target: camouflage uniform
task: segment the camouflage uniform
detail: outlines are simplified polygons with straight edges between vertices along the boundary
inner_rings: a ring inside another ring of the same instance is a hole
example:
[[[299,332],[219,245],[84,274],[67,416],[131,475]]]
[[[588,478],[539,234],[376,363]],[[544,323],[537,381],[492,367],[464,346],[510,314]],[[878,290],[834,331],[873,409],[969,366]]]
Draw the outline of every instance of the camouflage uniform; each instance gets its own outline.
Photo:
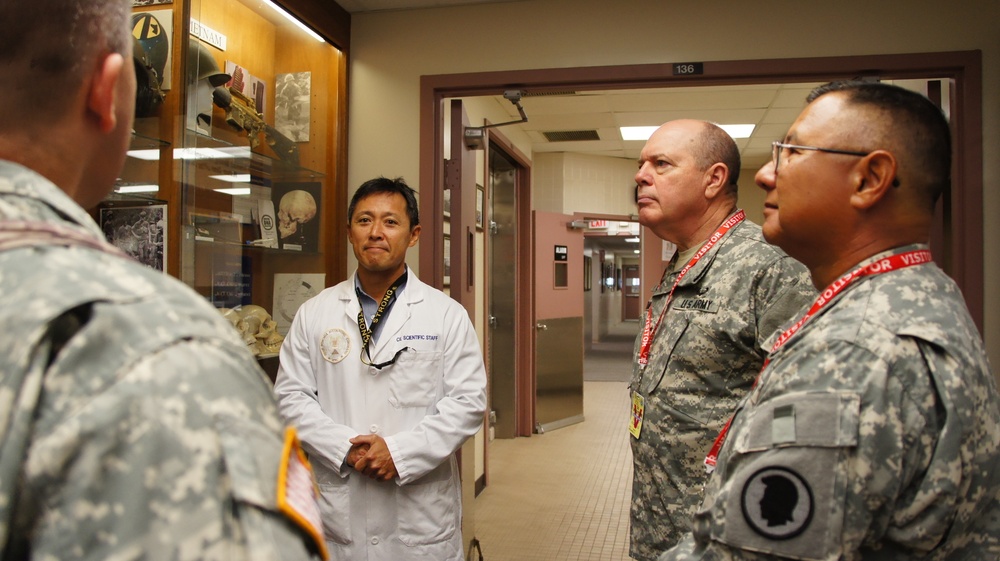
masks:
[[[930,263],[857,280],[814,316],[773,357],[758,386],[740,407],[694,522],[694,533],[660,559],[763,559],[772,557],[823,560],[936,560],[995,561],[1000,558],[1000,411],[995,383],[976,328],[968,314],[958,287],[935,265]],[[869,262],[923,246],[910,246],[874,256]]]
[[[781,325],[816,297],[806,268],[763,239],[760,227],[746,220],[728,232],[685,276],[676,288],[670,310],[665,315],[651,345],[648,366],[643,370],[634,362],[631,390],[637,390],[646,402],[640,438],[631,438],[634,466],[631,514],[631,557],[641,561],[654,559],[690,531],[691,516],[700,502],[706,473],[703,462],[717,434],[752,384],[770,347],[766,343]],[[676,278],[676,271],[667,273],[654,290],[651,303],[654,326]],[[637,357],[643,335],[638,335],[635,348]],[[666,271],[674,271],[675,262],[671,262]]]
[[[315,545],[306,532],[277,510],[279,472],[283,466],[283,429],[266,378],[231,327],[203,298],[170,277],[121,257],[86,246],[105,243],[95,222],[58,188],[36,173],[13,163],[0,161],[0,230],[9,246],[13,225],[27,223],[43,229],[64,230],[84,241],[67,245],[49,242],[0,251],[0,321],[9,331],[0,341],[0,555],[4,559],[200,559],[311,559]]]

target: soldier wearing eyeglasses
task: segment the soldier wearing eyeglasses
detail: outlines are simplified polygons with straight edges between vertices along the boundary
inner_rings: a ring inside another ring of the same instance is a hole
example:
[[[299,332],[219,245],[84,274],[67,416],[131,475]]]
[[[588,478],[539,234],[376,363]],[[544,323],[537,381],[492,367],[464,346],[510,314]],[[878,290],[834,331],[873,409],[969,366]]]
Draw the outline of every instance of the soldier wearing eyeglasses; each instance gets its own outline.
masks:
[[[421,230],[414,191],[401,180],[380,177],[364,183],[354,195],[348,209],[348,236],[359,264],[356,273],[349,279],[320,293],[299,307],[281,350],[275,390],[284,419],[297,427],[316,473],[327,548],[333,560],[387,560],[423,559],[462,561],[460,484],[455,451],[482,426],[485,410],[485,369],[477,336],[465,308],[442,292],[422,283],[405,264],[406,251],[417,243]]]
[[[996,560],[1000,556],[1000,402],[981,339],[957,285],[934,263],[928,245],[936,200],[949,187],[951,156],[949,127],[943,113],[924,96],[893,85],[839,81],[812,91],[807,105],[755,179],[766,192],[764,236],[807,265],[820,296],[777,340],[757,385],[735,414],[690,535],[660,560],[691,559]]]

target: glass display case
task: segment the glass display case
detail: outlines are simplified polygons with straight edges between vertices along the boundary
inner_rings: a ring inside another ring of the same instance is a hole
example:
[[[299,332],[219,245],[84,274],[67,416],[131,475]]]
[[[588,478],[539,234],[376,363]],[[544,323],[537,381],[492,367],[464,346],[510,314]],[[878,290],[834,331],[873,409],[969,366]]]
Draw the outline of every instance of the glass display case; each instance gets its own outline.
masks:
[[[345,260],[330,255],[332,248],[344,245],[342,210],[344,205],[343,162],[346,55],[330,40],[296,18],[289,9],[318,13],[314,0],[288,0],[279,5],[267,0],[133,0],[133,33],[137,41],[137,75],[140,56],[158,81],[164,99],[155,116],[136,118],[132,149],[114,193],[96,211],[110,239],[119,231],[118,246],[146,245],[136,253],[157,255],[160,268],[186,282],[220,310],[258,306],[272,316],[279,333],[284,333],[299,303],[340,278]],[[272,354],[257,346],[261,356]]]

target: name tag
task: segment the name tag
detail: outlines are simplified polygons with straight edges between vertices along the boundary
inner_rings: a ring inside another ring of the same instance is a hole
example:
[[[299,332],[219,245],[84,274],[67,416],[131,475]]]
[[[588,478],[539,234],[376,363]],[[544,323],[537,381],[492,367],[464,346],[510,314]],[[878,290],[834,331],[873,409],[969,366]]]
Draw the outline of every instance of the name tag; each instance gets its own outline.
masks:
[[[673,307],[675,309],[682,310],[699,311],[709,313],[717,313],[720,306],[717,301],[708,299],[692,298],[686,298],[678,301]]]

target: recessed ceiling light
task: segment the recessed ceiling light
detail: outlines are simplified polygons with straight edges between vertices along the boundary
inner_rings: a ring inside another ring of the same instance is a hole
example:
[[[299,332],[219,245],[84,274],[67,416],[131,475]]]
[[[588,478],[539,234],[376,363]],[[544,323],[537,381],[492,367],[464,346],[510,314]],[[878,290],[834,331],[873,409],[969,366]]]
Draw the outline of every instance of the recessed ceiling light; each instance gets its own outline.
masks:
[[[620,129],[623,140],[630,141],[646,141],[659,126],[632,126],[630,127],[621,127]]]
[[[632,127],[621,127],[620,129],[623,140],[630,141],[646,141],[660,126],[634,126]],[[753,124],[718,124],[718,126],[727,132],[734,139],[746,138],[750,137],[755,127]]]
[[[733,139],[749,138],[752,134],[755,128],[755,124],[719,124],[718,126],[727,132]]]

